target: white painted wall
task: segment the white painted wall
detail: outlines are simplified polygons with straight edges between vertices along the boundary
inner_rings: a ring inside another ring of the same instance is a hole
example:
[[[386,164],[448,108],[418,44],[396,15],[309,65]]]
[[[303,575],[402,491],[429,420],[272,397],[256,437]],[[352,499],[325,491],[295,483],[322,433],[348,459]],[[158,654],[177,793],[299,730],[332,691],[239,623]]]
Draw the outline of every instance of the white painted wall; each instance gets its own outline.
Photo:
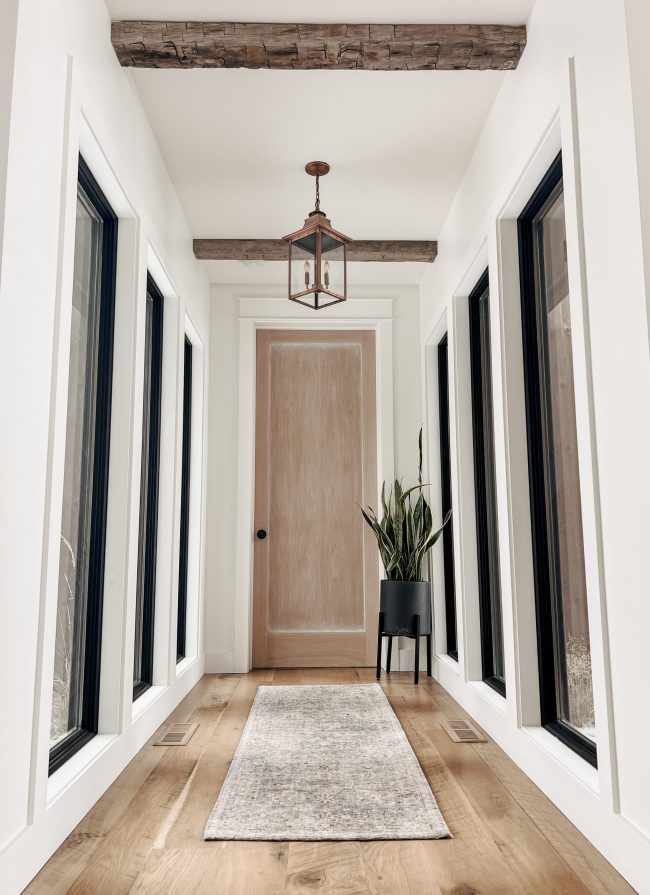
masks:
[[[410,480],[415,478],[417,471],[417,435],[422,421],[421,382],[417,346],[419,342],[419,296],[417,287],[357,287],[347,303],[316,315],[288,302],[285,289],[274,287],[212,286],[210,343],[211,347],[209,434],[208,526],[207,535],[205,625],[206,671],[241,671],[237,656],[237,607],[241,600],[241,579],[237,579],[242,560],[241,543],[237,533],[239,484],[235,472],[246,438],[239,417],[239,318],[263,319],[276,325],[285,319],[290,327],[296,318],[309,327],[317,321],[325,329],[328,321],[343,318],[366,321],[384,318],[392,330],[392,355],[381,362],[383,374],[391,390],[393,422],[383,439],[382,471],[389,479],[393,472]],[[247,476],[247,486],[252,486],[252,476]],[[253,429],[244,421],[244,430]]]
[[[439,239],[439,257],[420,287],[423,343],[435,344],[445,312],[450,332],[452,447],[456,579],[459,596],[459,665],[440,655],[435,662],[436,676],[641,894],[650,892],[650,781],[647,758],[650,723],[645,696],[650,683],[647,640],[650,623],[648,545],[650,538],[650,367],[644,250],[648,243],[649,172],[647,38],[650,20],[647,3],[621,0],[538,0],[528,25],[528,45],[519,69],[506,78]],[[560,148],[564,156],[568,250],[585,548],[600,769],[594,771],[539,726],[539,716],[522,377],[515,219]],[[471,445],[465,299],[488,261],[490,269],[497,482],[508,697],[503,701],[479,681]],[[430,438],[437,437],[436,406],[429,397]],[[441,568],[436,564],[437,590],[442,594]],[[631,17],[626,30],[625,7]]]
[[[0,516],[0,602],[1,606],[0,649],[6,671],[0,710],[4,730],[0,739],[0,874],[2,893],[18,893],[204,671],[200,636],[203,493],[209,335],[209,287],[199,264],[193,258],[190,233],[130,77],[118,65],[110,44],[110,22],[102,0],[21,0],[17,20],[15,65],[12,84],[6,62],[13,59],[11,17],[17,5],[11,0],[0,11],[0,196],[4,223],[0,288]],[[63,474],[77,158],[80,147],[120,218],[106,585],[99,736],[48,780],[47,768],[59,528]],[[147,265],[152,267],[165,297],[165,387],[161,496],[163,516],[157,628],[156,685],[131,708],[134,591],[137,545],[145,279]],[[174,650],[180,468],[181,355],[185,328],[196,343],[203,368],[196,392],[192,552],[190,608],[193,616],[188,658],[176,669]],[[6,190],[2,147],[8,148]]]
[[[15,52],[18,0],[5,0],[0,8],[0,280],[2,275],[2,246],[3,238],[7,156],[9,140],[11,106],[13,87],[13,73]]]
[[[236,589],[237,507],[238,409],[238,300],[229,289],[213,286],[211,293],[210,339],[210,388],[209,399],[207,544],[205,591],[205,637],[206,671],[234,672]]]
[[[636,144],[636,155],[640,188],[640,201],[644,260],[646,272],[646,300],[650,309],[650,290],[647,279],[647,272],[650,268],[650,55],[647,51],[646,39],[650,28],[650,8],[644,0],[625,0],[629,56],[632,84],[632,90]]]

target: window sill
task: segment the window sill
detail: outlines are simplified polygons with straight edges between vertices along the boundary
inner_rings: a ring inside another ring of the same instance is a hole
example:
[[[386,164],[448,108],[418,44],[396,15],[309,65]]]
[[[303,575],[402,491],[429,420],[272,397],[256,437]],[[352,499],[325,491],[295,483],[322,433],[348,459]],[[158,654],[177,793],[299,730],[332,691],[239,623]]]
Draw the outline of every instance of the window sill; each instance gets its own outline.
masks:
[[[599,783],[598,770],[555,736],[542,727],[523,727],[522,730],[550,756],[558,762],[564,769],[568,771],[592,792],[597,795],[599,794]]]
[[[81,776],[117,738],[116,734],[97,734],[62,766],[49,777],[47,788],[47,806],[51,804]]]
[[[167,688],[163,685],[152,685],[145,690],[132,704],[132,721],[134,721],[142,715],[158,698]]]
[[[455,660],[448,654],[437,654],[435,657],[439,664],[453,673],[457,676],[460,676],[459,664],[457,660]]]
[[[501,695],[497,690],[483,681],[468,681],[469,684],[476,693],[494,708],[504,715],[507,713],[507,702],[506,697]]]
[[[179,678],[187,671],[192,667],[197,660],[197,658],[192,656],[186,657],[176,664],[176,677]]]

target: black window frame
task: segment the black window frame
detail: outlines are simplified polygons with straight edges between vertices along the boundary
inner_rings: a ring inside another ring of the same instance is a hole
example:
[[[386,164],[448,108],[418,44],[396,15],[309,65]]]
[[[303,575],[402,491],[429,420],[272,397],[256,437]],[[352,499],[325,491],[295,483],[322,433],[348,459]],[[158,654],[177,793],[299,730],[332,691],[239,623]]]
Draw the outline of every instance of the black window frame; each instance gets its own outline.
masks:
[[[186,657],[187,616],[187,591],[189,556],[189,522],[191,479],[191,448],[192,402],[193,345],[186,334],[184,344],[183,368],[184,372],[183,387],[182,467],[181,476],[181,500],[178,595],[177,612],[177,663]]]
[[[103,222],[98,336],[96,362],[96,384],[94,417],[93,474],[90,514],[90,537],[87,588],[84,595],[85,623],[83,658],[83,682],[81,696],[80,725],[52,747],[49,753],[49,775],[53,774],[97,734],[99,713],[103,602],[109,473],[110,434],[111,422],[118,227],[118,219],[86,162],[80,154],[78,168],[78,184]],[[88,520],[82,513],[78,524],[85,525]]]
[[[595,768],[597,764],[597,745],[558,717],[557,700],[556,661],[565,662],[565,657],[556,650],[556,626],[561,619],[555,608],[561,587],[558,562],[552,560],[558,553],[555,514],[549,503],[547,484],[546,446],[549,436],[550,417],[545,405],[539,354],[539,306],[535,268],[533,221],[563,180],[562,152],[559,152],[518,219],[518,237],[523,357],[532,542],[540,697],[541,725]]]
[[[449,408],[448,341],[448,332],[438,341],[437,350],[439,430],[441,488],[441,510],[443,520],[452,509],[450,429]],[[457,623],[457,613],[455,583],[453,529],[450,523],[444,527],[442,538],[443,555],[444,597],[446,628],[446,642],[447,656],[458,662]]]
[[[145,502],[144,513],[144,552],[142,546],[143,532],[139,531],[138,568],[138,588],[142,580],[143,591],[140,601],[136,601],[136,614],[141,606],[142,616],[140,621],[136,618],[135,637],[141,632],[140,662],[139,675],[134,670],[133,702],[151,687],[153,680],[157,545],[159,494],[160,452],[163,358],[164,298],[151,275],[147,273],[147,306],[151,308],[151,324],[150,385],[148,406],[143,405],[143,433],[146,413],[148,416],[149,437],[146,461],[147,465],[146,492],[141,487],[140,502]],[[137,653],[137,643],[133,646]],[[146,459],[142,456],[143,465]]]
[[[498,516],[496,503],[494,431],[492,397],[491,348],[488,329],[488,352],[484,352],[481,338],[480,301],[487,292],[489,303],[489,272],[486,270],[468,297],[473,448],[479,604],[482,672],[483,681],[502,696],[506,695],[505,668],[503,678],[496,674],[494,652],[493,603],[497,600],[502,655],[504,651],[503,640],[503,624],[498,535]],[[486,393],[489,401],[484,400]]]

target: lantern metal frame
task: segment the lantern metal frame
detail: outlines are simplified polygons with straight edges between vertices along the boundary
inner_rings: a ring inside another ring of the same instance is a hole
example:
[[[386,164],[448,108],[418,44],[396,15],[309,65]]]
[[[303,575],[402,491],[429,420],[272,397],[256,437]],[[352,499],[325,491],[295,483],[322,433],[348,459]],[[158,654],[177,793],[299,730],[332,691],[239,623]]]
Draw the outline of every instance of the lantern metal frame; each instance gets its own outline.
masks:
[[[346,301],[347,297],[347,245],[353,240],[332,227],[330,220],[320,208],[319,179],[330,171],[330,166],[325,162],[309,162],[305,167],[305,171],[316,178],[316,199],[315,208],[305,220],[304,227],[282,238],[289,243],[288,264],[288,295],[289,299],[313,310],[319,310]],[[314,285],[292,294],[292,246],[300,240],[315,234],[316,244],[314,256]],[[343,294],[326,287],[322,282],[322,249],[323,235],[327,235],[343,245]],[[321,294],[328,296],[332,299],[323,304],[318,300]],[[314,295],[313,304],[303,299],[306,295]]]

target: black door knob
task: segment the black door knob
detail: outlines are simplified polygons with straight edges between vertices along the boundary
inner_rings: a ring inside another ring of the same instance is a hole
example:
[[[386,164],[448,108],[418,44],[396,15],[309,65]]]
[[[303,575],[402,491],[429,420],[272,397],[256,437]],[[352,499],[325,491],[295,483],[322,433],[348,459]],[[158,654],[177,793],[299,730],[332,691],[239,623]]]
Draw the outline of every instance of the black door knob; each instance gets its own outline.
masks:
[[[257,531],[256,535],[258,539],[263,540],[267,537],[267,533],[265,529],[261,529]]]

